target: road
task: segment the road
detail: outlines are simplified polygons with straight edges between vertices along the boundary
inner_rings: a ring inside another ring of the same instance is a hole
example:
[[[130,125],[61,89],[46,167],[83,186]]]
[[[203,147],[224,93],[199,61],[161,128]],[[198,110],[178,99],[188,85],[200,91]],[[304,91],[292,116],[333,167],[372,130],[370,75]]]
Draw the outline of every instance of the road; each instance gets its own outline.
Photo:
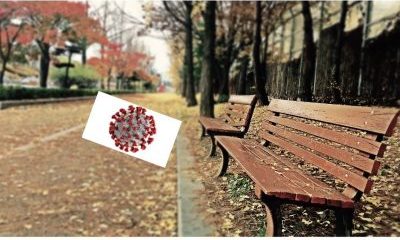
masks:
[[[0,111],[0,236],[7,236],[129,236],[175,236],[177,232],[176,165],[175,150],[172,154],[166,169],[141,161],[81,139],[83,129],[94,101],[82,101],[80,102],[52,104],[17,108]],[[122,98],[175,117],[180,117],[184,104],[180,98],[171,94],[151,94],[147,95],[126,95]]]

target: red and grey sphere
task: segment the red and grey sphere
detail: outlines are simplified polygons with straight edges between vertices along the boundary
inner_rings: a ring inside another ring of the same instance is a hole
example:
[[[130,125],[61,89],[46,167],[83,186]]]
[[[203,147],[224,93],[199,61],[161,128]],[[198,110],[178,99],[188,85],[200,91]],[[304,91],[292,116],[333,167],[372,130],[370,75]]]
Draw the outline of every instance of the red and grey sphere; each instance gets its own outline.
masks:
[[[146,114],[146,109],[142,107],[137,106],[137,107],[130,105],[127,110],[122,108],[112,116],[112,120],[109,126],[109,131],[111,138],[115,141],[115,145],[126,152],[130,151],[134,153],[138,152],[140,150],[145,150],[147,146],[152,143],[154,139],[153,137],[156,133],[156,127],[154,117]]]

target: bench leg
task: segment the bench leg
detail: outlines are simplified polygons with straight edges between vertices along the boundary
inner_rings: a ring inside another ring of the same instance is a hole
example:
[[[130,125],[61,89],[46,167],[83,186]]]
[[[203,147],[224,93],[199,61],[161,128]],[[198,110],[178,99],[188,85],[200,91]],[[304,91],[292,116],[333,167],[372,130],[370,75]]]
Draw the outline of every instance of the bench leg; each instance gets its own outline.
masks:
[[[228,168],[229,162],[229,155],[227,151],[222,147],[219,145],[217,146],[221,149],[222,155],[222,160],[220,164],[219,168],[216,174],[216,177],[220,177],[224,176]]]
[[[350,236],[352,235],[352,231],[353,223],[352,225],[353,215],[353,209],[339,209],[335,210],[336,223],[336,227],[335,232],[336,230],[336,236]]]
[[[266,236],[270,237],[275,236],[282,236],[282,227],[281,208],[281,204],[278,202],[273,200],[269,200],[264,202],[264,203],[266,210]]]
[[[202,140],[205,135],[205,128],[202,124],[201,126],[201,131],[200,136],[200,140]]]
[[[211,157],[215,156],[216,151],[216,147],[215,138],[213,135],[210,135],[211,144],[211,148],[209,153],[209,157]]]

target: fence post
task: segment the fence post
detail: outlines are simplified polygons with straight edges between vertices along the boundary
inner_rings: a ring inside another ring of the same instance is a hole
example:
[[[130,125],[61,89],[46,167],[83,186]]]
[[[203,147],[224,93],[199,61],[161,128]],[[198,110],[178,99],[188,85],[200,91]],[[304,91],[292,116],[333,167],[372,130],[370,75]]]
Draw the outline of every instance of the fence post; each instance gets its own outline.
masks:
[[[281,28],[280,51],[281,59],[279,68],[280,70],[281,78],[282,76],[281,81],[287,80],[287,76],[285,76],[284,67],[283,68],[284,64],[283,62],[284,50],[285,39],[286,24],[283,20],[281,14],[280,18],[281,24]],[[285,82],[283,82],[279,84],[279,92],[278,94],[280,99],[281,97],[282,99],[283,91],[284,93],[283,89],[285,85]]]
[[[292,8],[289,9],[291,15],[292,21],[291,31],[290,36],[290,41],[289,54],[289,58],[290,68],[291,68],[293,64],[292,65],[291,61],[293,57],[294,46],[295,36],[296,23],[295,16],[294,16]],[[286,84],[285,93],[287,97],[287,99],[289,99],[288,92],[288,83],[289,81],[287,79]]]
[[[319,58],[320,50],[322,45],[321,40],[322,32],[323,28],[324,16],[324,10],[325,2],[323,1],[321,1],[320,6],[320,16],[319,35],[319,40],[317,49],[316,60],[314,76],[313,90],[313,94],[315,97],[316,93],[316,90],[317,74]]]
[[[363,72],[365,67],[365,53],[366,41],[368,37],[369,31],[369,26],[371,18],[371,14],[373,5],[372,6],[373,1],[367,1],[362,3],[364,3],[365,12],[363,21],[363,25],[362,42],[361,49],[360,62],[359,75],[357,91],[357,95],[360,96],[361,94],[361,87],[364,76]]]

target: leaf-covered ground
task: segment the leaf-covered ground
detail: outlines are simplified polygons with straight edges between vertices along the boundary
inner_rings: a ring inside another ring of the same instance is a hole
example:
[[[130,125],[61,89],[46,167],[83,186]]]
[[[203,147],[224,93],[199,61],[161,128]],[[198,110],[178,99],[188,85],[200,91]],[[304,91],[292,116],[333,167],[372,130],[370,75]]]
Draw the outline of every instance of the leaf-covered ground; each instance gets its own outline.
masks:
[[[263,207],[254,194],[254,187],[251,181],[232,160],[226,176],[219,179],[214,178],[212,174],[218,164],[219,155],[212,159],[206,158],[209,148],[209,140],[205,139],[200,142],[198,138],[200,129],[194,115],[192,120],[186,127],[185,132],[193,143],[192,151],[197,159],[197,164],[193,171],[196,176],[201,179],[206,189],[204,193],[198,193],[201,198],[201,204],[207,214],[209,223],[215,225],[217,230],[215,235],[224,236],[262,236],[265,231],[264,221],[265,212]],[[373,177],[374,187],[370,194],[363,196],[361,202],[357,205],[355,217],[353,234],[357,236],[400,236],[400,197],[398,189],[400,189],[400,136],[398,126],[395,135],[386,140],[388,147],[378,175]],[[334,215],[332,211],[310,208],[304,208],[291,205],[286,205],[283,210],[283,234],[289,236],[330,236],[334,234]],[[266,107],[257,107],[247,137],[255,138],[266,113]],[[222,105],[217,106],[217,112],[221,113]]]
[[[78,102],[24,107],[0,111],[0,236],[173,236],[177,234],[176,154],[174,149],[166,169],[141,161],[81,139],[82,132],[92,105],[93,101]],[[125,99],[172,116],[180,117],[187,111],[182,100],[174,94],[125,95]]]
[[[81,139],[81,134],[93,101],[79,102],[22,107],[0,111],[0,232],[1,236],[177,236],[177,214],[176,155],[173,151],[166,170],[141,161],[136,161],[127,156]],[[198,163],[192,169],[193,177],[201,180],[206,189],[198,193],[199,197],[198,203],[204,210],[207,222],[216,228],[215,236],[263,236],[265,229],[264,223],[265,213],[264,208],[255,196],[253,183],[233,161],[225,178],[215,179],[211,174],[218,162],[218,158],[210,159],[206,158],[209,148],[209,140],[199,141],[198,107],[186,108],[183,99],[173,94],[126,95],[123,98],[185,121],[181,130],[192,142],[191,150]],[[379,174],[374,178],[375,184],[372,192],[363,198],[357,209],[354,235],[392,236],[400,236],[400,198],[398,190],[400,185],[399,129],[393,137],[386,140],[389,145]],[[284,234],[299,236],[322,235],[333,235],[333,213],[316,209],[305,209],[294,206],[287,206],[284,210]],[[247,138],[256,136],[266,108],[257,107]],[[217,105],[217,112],[221,112],[223,105]]]

